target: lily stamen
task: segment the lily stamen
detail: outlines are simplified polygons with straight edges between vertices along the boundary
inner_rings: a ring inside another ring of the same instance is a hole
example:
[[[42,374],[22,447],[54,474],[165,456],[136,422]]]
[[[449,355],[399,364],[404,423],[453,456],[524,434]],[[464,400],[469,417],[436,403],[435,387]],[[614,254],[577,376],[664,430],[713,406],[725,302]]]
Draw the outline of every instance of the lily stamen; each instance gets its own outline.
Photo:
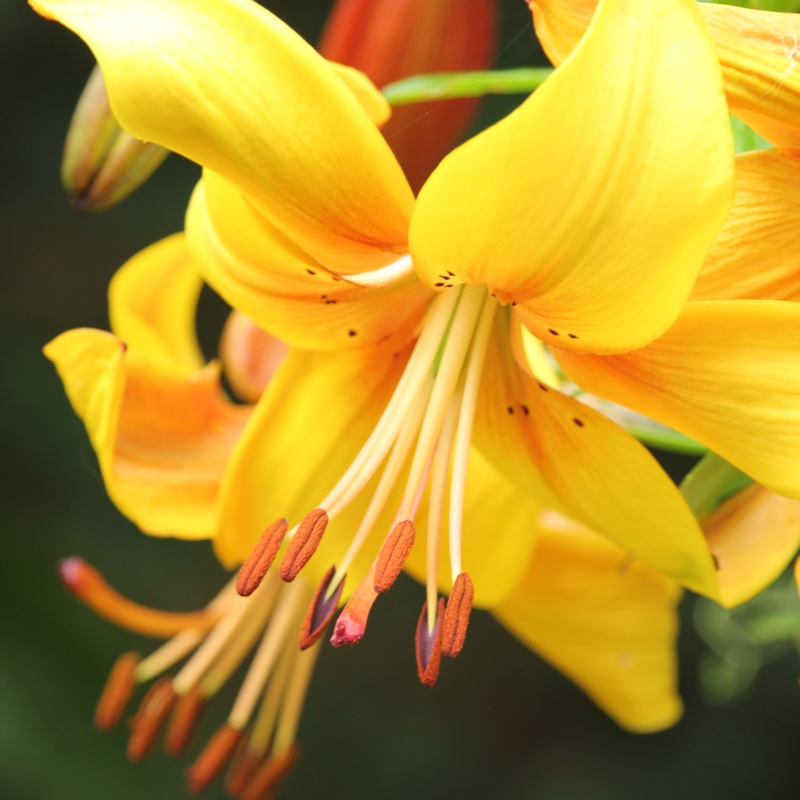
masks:
[[[410,254],[406,254],[386,266],[370,272],[350,275],[339,275],[347,282],[366,287],[383,288],[402,282],[414,275],[413,263]]]

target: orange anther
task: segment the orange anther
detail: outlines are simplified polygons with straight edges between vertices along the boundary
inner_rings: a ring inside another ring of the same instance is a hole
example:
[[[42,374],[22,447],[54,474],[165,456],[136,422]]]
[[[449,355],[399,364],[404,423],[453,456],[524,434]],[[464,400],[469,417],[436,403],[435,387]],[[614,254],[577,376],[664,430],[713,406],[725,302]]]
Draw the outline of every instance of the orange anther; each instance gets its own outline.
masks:
[[[242,735],[242,731],[226,723],[211,738],[201,753],[187,771],[187,788],[190,794],[198,794],[210,785],[219,774],[233,753]]]
[[[152,685],[143,700],[137,712],[131,721],[132,732],[128,742],[127,755],[130,760],[136,762],[140,761],[150,752],[165,721],[175,701],[176,697],[171,678],[165,676]]]
[[[205,707],[205,700],[199,688],[195,687],[186,693],[178,697],[171,716],[165,739],[165,750],[169,755],[178,756],[183,752],[196,728],[201,715]]]
[[[376,592],[382,593],[390,589],[400,573],[414,543],[415,533],[414,525],[411,521],[407,520],[399,523],[393,528],[383,545],[376,562],[374,588]]]
[[[241,796],[241,800],[269,800],[285,780],[299,759],[299,749],[295,743],[286,752],[279,756],[273,756],[264,763],[247,786]]]
[[[280,566],[280,574],[283,581],[292,582],[313,555],[319,545],[328,523],[328,515],[324,509],[315,509],[307,514],[301,522],[289,544]]]
[[[442,625],[442,653],[451,658],[456,656],[462,649],[465,639],[474,597],[474,589],[471,579],[465,571],[457,576],[447,603]]]
[[[256,545],[240,569],[235,587],[240,596],[250,596],[260,584],[273,562],[281,545],[284,536],[289,528],[286,519],[279,519],[266,528]]]
[[[117,725],[131,697],[136,686],[135,669],[140,661],[140,655],[135,652],[127,652],[119,657],[113,666],[102,692],[95,711],[94,722],[97,729],[103,731],[109,731]]]

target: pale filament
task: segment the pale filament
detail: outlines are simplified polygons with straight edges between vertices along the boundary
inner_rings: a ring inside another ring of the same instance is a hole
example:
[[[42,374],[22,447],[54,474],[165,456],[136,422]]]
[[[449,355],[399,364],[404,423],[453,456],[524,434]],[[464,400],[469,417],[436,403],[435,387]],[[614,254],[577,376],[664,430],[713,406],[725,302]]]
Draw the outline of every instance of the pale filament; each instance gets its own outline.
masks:
[[[411,410],[396,440],[370,504],[348,549],[337,569],[326,593],[326,597],[331,597],[341,581],[372,530],[389,497],[419,431],[434,381],[432,376],[428,376],[422,386]]]
[[[449,532],[451,572],[453,583],[461,572],[461,537],[467,468],[480,381],[497,305],[493,302],[485,302],[473,339],[472,347],[468,357],[464,385],[463,401],[460,408],[454,451],[450,496]]]
[[[285,645],[288,633],[299,626],[304,610],[311,598],[311,588],[303,581],[296,581],[284,586],[272,618],[256,653],[228,718],[229,725],[240,730],[246,726],[274,666]]]
[[[339,275],[347,282],[366,287],[383,288],[403,281],[413,274],[413,264],[410,254],[406,254],[386,266],[370,272],[348,275]]]

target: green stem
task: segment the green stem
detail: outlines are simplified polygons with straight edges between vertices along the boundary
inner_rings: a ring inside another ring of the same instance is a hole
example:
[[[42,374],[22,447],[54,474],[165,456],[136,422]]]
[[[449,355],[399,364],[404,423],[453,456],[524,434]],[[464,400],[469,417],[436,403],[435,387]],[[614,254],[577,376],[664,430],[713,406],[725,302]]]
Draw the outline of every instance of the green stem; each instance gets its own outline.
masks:
[[[380,91],[392,106],[447,99],[483,96],[489,94],[529,94],[541,85],[548,76],[553,72],[553,68],[519,68],[499,71],[438,73],[413,76],[387,85]]]

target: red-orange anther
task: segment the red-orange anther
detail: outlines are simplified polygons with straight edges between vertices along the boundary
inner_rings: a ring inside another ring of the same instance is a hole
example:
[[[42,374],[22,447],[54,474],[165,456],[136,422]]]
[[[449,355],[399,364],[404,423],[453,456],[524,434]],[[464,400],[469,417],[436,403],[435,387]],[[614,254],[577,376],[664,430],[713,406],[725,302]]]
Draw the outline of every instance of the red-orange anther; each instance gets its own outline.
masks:
[[[281,578],[288,582],[293,581],[313,555],[319,545],[328,523],[328,515],[324,509],[315,509],[307,514],[301,522],[290,542],[281,563],[280,570]]]
[[[102,692],[95,711],[94,722],[96,728],[104,732],[112,730],[118,723],[131,697],[136,686],[134,670],[140,661],[140,654],[135,652],[127,652],[119,657],[113,666]]]
[[[273,562],[281,545],[283,539],[288,529],[288,525],[286,519],[279,519],[266,528],[259,540],[242,566],[237,576],[236,589],[238,594],[242,596],[250,596],[260,584]]]
[[[171,716],[165,739],[165,750],[169,755],[178,756],[184,751],[197,727],[201,715],[205,707],[205,700],[199,688],[195,687],[184,694],[178,697]]]
[[[285,780],[299,759],[299,747],[294,743],[283,755],[270,757],[260,768],[241,795],[241,800],[269,800]]]
[[[413,545],[415,536],[414,524],[408,519],[397,524],[392,530],[383,545],[376,562],[374,588],[379,594],[388,590],[396,580],[402,569]]]
[[[127,755],[130,760],[136,762],[140,761],[151,751],[175,701],[176,697],[171,678],[163,677],[152,685],[143,700],[137,712],[131,721],[131,733],[127,748]]]
[[[465,640],[474,597],[474,589],[471,579],[465,571],[457,576],[447,603],[442,625],[442,652],[444,656],[455,657],[461,650]]]
[[[210,785],[219,774],[232,755],[242,735],[242,731],[226,723],[211,738],[201,753],[194,762],[187,770],[187,788],[190,794],[198,794]]]

